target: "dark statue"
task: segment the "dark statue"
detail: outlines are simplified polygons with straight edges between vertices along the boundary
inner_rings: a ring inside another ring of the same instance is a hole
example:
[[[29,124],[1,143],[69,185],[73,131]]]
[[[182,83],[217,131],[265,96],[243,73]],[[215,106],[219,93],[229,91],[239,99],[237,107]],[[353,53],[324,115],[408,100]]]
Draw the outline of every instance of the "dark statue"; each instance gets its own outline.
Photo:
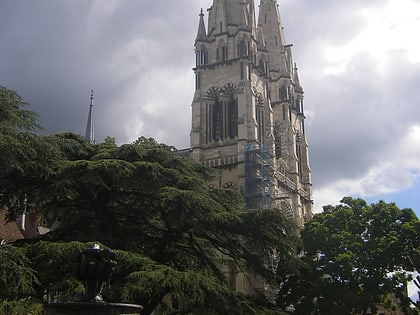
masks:
[[[92,248],[81,251],[77,254],[76,263],[74,266],[76,277],[85,284],[86,294],[82,301],[50,303],[46,305],[46,315],[118,315],[127,314],[140,315],[140,311],[143,309],[140,305],[116,303],[108,303],[103,300],[101,295],[104,288],[109,285],[112,273],[117,263],[114,251],[107,249],[101,249],[98,244],[93,244]]]
[[[105,286],[109,281],[116,264],[116,259],[115,254],[112,250],[106,249],[101,249],[98,244],[94,244],[93,247],[85,250],[80,253],[80,258],[77,270],[77,279],[84,281],[86,289],[86,294],[85,298],[87,302],[104,302],[101,295]]]

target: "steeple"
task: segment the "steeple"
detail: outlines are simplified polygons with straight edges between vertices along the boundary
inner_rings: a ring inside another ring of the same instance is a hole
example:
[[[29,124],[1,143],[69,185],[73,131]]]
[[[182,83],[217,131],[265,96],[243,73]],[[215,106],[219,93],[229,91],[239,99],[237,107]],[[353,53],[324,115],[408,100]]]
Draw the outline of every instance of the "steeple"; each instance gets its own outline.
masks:
[[[294,64],[293,73],[293,83],[295,87],[295,91],[298,92],[303,93],[303,89],[300,83],[299,77],[298,74],[298,69],[296,63]]]
[[[90,102],[89,111],[86,129],[85,136],[85,138],[91,142],[91,143],[95,143],[94,131],[93,114],[93,98],[94,92],[92,88],[91,93]]]
[[[257,28],[257,39],[259,47],[259,48],[264,49],[266,48],[266,45],[264,35],[261,27]]]
[[[254,1],[250,0],[247,1],[243,0],[240,2],[243,7],[241,11],[242,11],[242,15],[241,20],[242,18],[241,28],[245,28],[250,30],[251,31],[253,36],[257,35],[256,34],[255,13],[255,8]]]
[[[199,21],[198,31],[197,34],[196,38],[196,42],[201,40],[205,40],[207,36],[205,24],[204,20],[204,16],[203,9],[201,9],[201,11],[199,15],[200,16]]]
[[[215,35],[228,32],[231,35],[236,33],[240,29],[248,29],[252,32],[252,36],[256,34],[255,16],[255,8],[253,0],[213,0],[213,4],[209,11],[208,33],[210,37]]]
[[[195,45],[196,65],[193,69],[195,77],[195,89],[191,107],[190,157],[200,163],[217,169],[217,173],[209,183],[209,187],[221,187],[236,190],[244,195],[244,208],[273,208],[278,210],[301,226],[312,217],[312,186],[308,144],[305,132],[303,105],[303,90],[300,84],[297,69],[292,60],[292,45],[286,44],[277,4],[277,0],[260,0],[258,27],[256,26],[254,0],[212,0],[212,6],[207,10],[208,22],[205,26],[203,10],[201,10]],[[230,274],[229,279],[233,289],[248,294],[265,292],[268,298],[272,296],[272,291],[266,291],[267,285],[250,273],[241,273],[235,269],[226,269]]]
[[[282,73],[286,72],[290,74],[291,70],[290,63],[287,56],[285,47],[286,43],[278,7],[277,0],[261,0],[259,10],[258,26],[259,32],[261,31],[264,36],[266,47],[269,52],[270,69]]]
[[[197,35],[195,42],[196,65],[193,69],[195,77],[195,90],[191,107],[192,123],[190,136],[191,156],[194,160],[219,169],[220,174],[212,185],[235,188],[244,193],[246,207],[272,207],[280,209],[302,226],[305,220],[312,216],[311,173],[309,165],[308,148],[304,127],[303,100],[303,90],[300,84],[297,69],[292,60],[292,44],[287,46],[276,0],[260,0],[258,26],[256,25],[254,0],[212,0],[212,5],[207,11],[209,23],[204,24],[204,13],[201,9]]]

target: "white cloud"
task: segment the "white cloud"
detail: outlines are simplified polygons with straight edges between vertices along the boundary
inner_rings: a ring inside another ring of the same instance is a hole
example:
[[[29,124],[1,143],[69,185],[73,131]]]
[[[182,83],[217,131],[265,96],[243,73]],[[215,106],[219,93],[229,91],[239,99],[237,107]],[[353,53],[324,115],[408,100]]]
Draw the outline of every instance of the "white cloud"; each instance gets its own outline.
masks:
[[[361,9],[359,13],[367,23],[366,27],[361,30],[359,34],[345,45],[341,46],[331,46],[326,49],[326,58],[329,64],[325,71],[326,74],[337,74],[344,73],[349,68],[352,57],[362,52],[366,52],[375,58],[376,67],[376,71],[383,74],[387,72],[389,63],[392,56],[392,52],[399,51],[403,51],[410,62],[415,63],[420,63],[420,43],[416,38],[420,32],[420,3],[413,0],[391,0],[381,8],[369,9]]]
[[[321,211],[323,206],[329,204],[337,204],[342,197],[352,195],[359,195],[363,197],[372,197],[384,194],[394,193],[410,187],[414,182],[416,178],[420,177],[420,126],[412,126],[408,128],[404,138],[399,142],[389,147],[382,152],[378,152],[378,156],[377,163],[371,166],[367,173],[360,177],[355,179],[341,179],[314,190],[315,210],[317,212]]]
[[[188,143],[188,136],[190,121],[189,109],[192,97],[193,81],[192,71],[183,64],[169,66],[165,68],[145,68],[140,65],[141,71],[116,71],[121,81],[126,82],[126,89],[124,94],[120,95],[120,99],[112,100],[112,104],[119,104],[123,106],[112,106],[107,109],[107,120],[123,121],[117,141],[121,143],[130,142],[141,136],[152,137],[158,141],[179,147],[186,147]],[[124,63],[124,58],[117,58],[117,65],[120,61],[122,68],[129,67],[130,62]],[[131,48],[122,54],[129,58]]]

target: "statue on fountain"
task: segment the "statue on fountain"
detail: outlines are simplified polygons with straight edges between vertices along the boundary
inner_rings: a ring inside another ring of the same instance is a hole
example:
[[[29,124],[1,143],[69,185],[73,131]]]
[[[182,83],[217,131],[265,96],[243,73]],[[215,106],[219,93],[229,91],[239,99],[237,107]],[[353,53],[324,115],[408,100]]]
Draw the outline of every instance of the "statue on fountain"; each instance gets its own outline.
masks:
[[[92,247],[81,252],[79,264],[77,270],[77,279],[84,281],[86,289],[86,294],[85,298],[87,302],[94,302],[103,303],[102,292],[105,286],[110,280],[112,272],[115,268],[116,263],[116,259],[114,251],[107,249],[101,249],[99,245],[95,243]]]

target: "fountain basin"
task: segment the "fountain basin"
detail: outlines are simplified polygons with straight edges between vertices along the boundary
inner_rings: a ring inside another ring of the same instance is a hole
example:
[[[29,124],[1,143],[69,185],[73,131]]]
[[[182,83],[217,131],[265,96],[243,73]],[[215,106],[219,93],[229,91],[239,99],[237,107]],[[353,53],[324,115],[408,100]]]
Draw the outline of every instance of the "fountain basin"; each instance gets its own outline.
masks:
[[[140,315],[140,311],[144,308],[140,305],[117,303],[108,303],[104,302],[102,303],[80,302],[68,302],[64,303],[51,303],[46,305],[46,315]]]

